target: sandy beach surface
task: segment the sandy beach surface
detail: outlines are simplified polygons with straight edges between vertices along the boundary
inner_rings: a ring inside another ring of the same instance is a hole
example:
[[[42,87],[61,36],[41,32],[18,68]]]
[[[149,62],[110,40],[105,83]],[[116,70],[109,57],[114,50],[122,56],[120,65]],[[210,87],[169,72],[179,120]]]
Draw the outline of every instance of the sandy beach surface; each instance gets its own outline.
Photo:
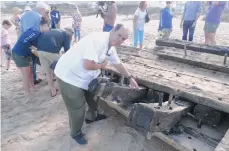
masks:
[[[125,125],[125,120],[119,116],[113,116],[101,121],[88,125],[85,124],[83,130],[87,135],[89,139],[89,144],[84,146],[78,145],[75,141],[70,138],[67,111],[60,95],[53,98],[50,96],[46,80],[41,70],[40,66],[37,66],[38,78],[43,79],[42,83],[37,86],[37,90],[33,95],[33,99],[28,99],[24,97],[20,72],[17,69],[12,61],[10,70],[6,71],[4,67],[1,70],[1,107],[2,141],[2,151],[73,151],[77,150],[84,151],[175,151],[174,149],[156,138],[152,138],[152,140],[147,140],[137,131]],[[82,30],[82,36],[90,33],[94,31],[101,31],[103,21],[93,16],[83,17]],[[157,36],[158,20],[152,20],[145,26],[145,42],[144,47],[149,48],[154,47],[155,39]],[[229,23],[221,23],[217,33],[217,43],[223,45],[228,45],[229,37]],[[194,41],[200,43],[204,42],[204,36],[203,29],[204,23],[203,21],[199,21],[196,29]],[[182,31],[179,27],[180,19],[174,19],[173,22],[174,29],[171,38],[175,38],[180,39],[182,35]],[[131,17],[119,16],[117,22],[121,22],[128,26],[132,30],[132,22]],[[71,26],[71,18],[67,19],[63,19],[61,24],[62,28]],[[13,27],[10,32],[14,44],[16,38],[16,34]],[[125,45],[132,45],[132,33],[129,38],[125,43]],[[2,16],[2,20],[9,17],[10,16]]]

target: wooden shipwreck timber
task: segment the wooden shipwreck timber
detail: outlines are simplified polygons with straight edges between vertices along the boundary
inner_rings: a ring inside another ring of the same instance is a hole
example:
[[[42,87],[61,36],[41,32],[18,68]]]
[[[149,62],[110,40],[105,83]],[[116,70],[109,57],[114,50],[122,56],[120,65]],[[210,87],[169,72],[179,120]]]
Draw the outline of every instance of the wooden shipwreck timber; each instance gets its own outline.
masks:
[[[104,76],[94,80],[89,87],[91,92],[95,93],[98,97],[110,107],[116,110],[127,118],[128,124],[142,132],[149,138],[156,136],[168,143],[177,149],[183,151],[229,151],[229,64],[225,59],[223,55],[208,53],[203,53],[196,50],[192,50],[176,49],[164,46],[162,47],[155,47],[155,49],[144,51],[131,47],[122,46],[117,48],[118,55],[122,60],[124,64],[136,79],[141,87],[139,91],[128,88],[128,80],[118,73],[112,66],[108,66],[107,70],[103,72]]]

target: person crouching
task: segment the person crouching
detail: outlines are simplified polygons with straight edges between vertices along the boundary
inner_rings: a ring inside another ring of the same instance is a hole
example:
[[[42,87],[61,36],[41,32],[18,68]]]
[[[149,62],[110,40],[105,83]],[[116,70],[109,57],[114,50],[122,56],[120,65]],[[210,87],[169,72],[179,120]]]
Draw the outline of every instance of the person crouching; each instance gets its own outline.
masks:
[[[38,55],[40,60],[41,66],[43,69],[46,75],[46,76],[51,93],[50,93],[52,97],[56,96],[58,91],[58,86],[56,87],[54,86],[53,77],[53,72],[50,66],[52,63],[60,58],[60,51],[63,46],[65,52],[69,50],[73,34],[74,33],[72,29],[70,28],[65,28],[64,30],[58,29],[53,29],[42,34],[39,38],[37,43],[37,47]]]

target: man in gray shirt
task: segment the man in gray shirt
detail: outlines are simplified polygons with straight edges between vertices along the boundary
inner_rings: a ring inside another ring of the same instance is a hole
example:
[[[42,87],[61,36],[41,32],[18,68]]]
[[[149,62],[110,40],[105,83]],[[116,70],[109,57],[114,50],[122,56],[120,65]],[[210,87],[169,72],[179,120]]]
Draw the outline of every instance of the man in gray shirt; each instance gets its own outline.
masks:
[[[201,2],[199,1],[189,1],[185,3],[184,11],[182,17],[180,25],[181,29],[183,26],[183,33],[182,40],[187,40],[187,37],[189,31],[189,41],[193,41],[193,37],[195,29],[196,23],[200,15],[201,11]]]

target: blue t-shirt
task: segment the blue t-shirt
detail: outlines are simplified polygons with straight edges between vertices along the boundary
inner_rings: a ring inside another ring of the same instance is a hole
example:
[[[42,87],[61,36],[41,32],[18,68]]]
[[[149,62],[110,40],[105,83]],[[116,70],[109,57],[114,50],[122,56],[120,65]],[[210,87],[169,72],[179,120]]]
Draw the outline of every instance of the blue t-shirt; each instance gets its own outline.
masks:
[[[184,21],[192,21],[196,20],[197,14],[200,13],[201,13],[201,2],[199,1],[188,1],[190,2],[186,2],[184,9]]]
[[[34,28],[29,28],[29,29],[22,33],[21,35],[14,46],[12,50],[16,55],[21,56],[31,56],[32,54],[30,47],[32,46],[32,45],[36,47],[36,43],[37,43],[36,41],[39,36],[40,36],[40,32],[33,29]]]
[[[32,11],[25,12],[22,16],[20,21],[21,27],[21,29],[22,33],[26,31],[27,29],[31,28],[35,31],[39,31],[40,30],[39,27],[40,29],[39,25],[40,27],[41,15],[37,12],[32,10]]]
[[[226,5],[226,1],[220,1],[218,5],[211,4],[213,3],[211,1],[210,3],[210,7],[206,16],[206,22],[209,23],[219,24],[220,22],[220,18],[224,9]]]
[[[167,8],[167,7],[163,9],[162,9],[160,13],[159,29],[159,30],[166,29],[172,29],[172,22],[173,14],[171,8]]]
[[[49,31],[41,34],[37,41],[37,50],[39,51],[43,51],[53,53],[59,53],[59,52],[63,46],[65,53],[70,47],[70,38],[67,33],[66,31],[59,29],[53,29]]]

